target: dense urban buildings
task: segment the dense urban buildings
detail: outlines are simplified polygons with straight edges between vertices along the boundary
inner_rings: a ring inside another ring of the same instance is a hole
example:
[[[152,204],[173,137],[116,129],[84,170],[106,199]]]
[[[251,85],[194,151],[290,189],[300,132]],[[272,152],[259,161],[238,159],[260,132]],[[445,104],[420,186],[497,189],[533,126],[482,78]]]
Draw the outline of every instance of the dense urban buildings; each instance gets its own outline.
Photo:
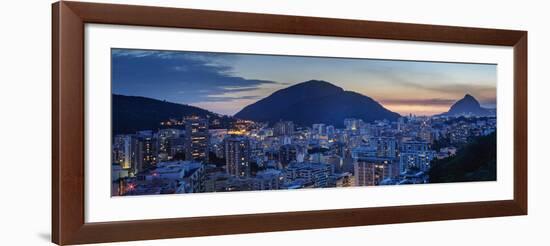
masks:
[[[272,125],[259,122],[235,120],[230,129],[210,129],[208,117],[190,116],[168,126],[163,124],[156,130],[139,131],[131,134],[114,135],[112,149],[113,176],[112,195],[132,195],[289,189],[412,184],[429,183],[428,171],[432,162],[454,156],[459,148],[475,138],[488,135],[496,131],[496,117],[450,117],[444,116],[422,117],[411,115],[394,121],[381,120],[368,123],[356,118],[346,118],[340,128],[322,123],[316,123],[309,126],[297,126],[291,121],[279,121]]]
[[[496,149],[497,113],[496,92],[497,64],[417,61],[335,57],[254,54],[215,52],[171,51],[112,48],[111,53],[112,196],[160,194],[275,190],[461,182],[496,180]]]

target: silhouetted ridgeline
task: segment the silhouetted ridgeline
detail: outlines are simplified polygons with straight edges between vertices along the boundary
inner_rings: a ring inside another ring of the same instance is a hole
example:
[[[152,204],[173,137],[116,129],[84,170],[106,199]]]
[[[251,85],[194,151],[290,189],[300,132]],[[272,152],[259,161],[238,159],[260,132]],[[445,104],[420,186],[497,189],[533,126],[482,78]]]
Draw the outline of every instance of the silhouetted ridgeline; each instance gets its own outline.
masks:
[[[181,120],[184,116],[195,115],[204,117],[208,116],[213,117],[219,117],[218,115],[203,109],[197,107],[168,102],[149,98],[142,97],[118,95],[114,94],[112,96],[112,123],[113,133],[116,134],[133,133],[140,130],[149,130],[158,129],[160,122],[170,119],[174,119]]]
[[[362,119],[367,122],[386,119],[394,122],[400,115],[388,110],[370,97],[354,92],[345,90],[326,81],[314,80],[310,80],[277,91],[267,97],[247,106],[235,115],[236,118],[245,119],[262,122],[268,122],[272,124],[278,121],[283,120],[293,121],[296,125],[307,126],[316,123],[322,123],[329,124],[342,128],[345,118],[357,118]]]
[[[463,98],[455,102],[450,108],[448,112],[440,114],[442,116],[460,116],[464,115],[483,116],[496,116],[496,109],[491,109],[483,108],[477,100],[472,95],[466,94]]]

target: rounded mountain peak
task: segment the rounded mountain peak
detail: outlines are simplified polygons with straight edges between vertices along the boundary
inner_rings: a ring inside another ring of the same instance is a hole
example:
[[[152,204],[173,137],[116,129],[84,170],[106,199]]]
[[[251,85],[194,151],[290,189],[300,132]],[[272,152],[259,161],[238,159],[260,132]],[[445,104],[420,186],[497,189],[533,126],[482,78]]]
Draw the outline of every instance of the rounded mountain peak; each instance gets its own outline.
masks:
[[[303,82],[290,87],[288,88],[297,88],[301,87],[316,88],[331,88],[340,90],[344,90],[343,89],[329,82],[322,80],[309,80],[304,82]]]
[[[467,94],[463,97],[463,98],[455,103],[456,104],[463,104],[476,105],[480,105],[477,99],[472,96],[473,95]]]
[[[474,97],[469,94],[466,94],[463,98],[454,103],[451,107],[449,111],[449,113],[457,113],[476,112],[482,110],[480,103]]]
[[[477,101],[473,96],[469,94],[464,94],[466,95],[462,98],[465,99],[469,100],[473,100]]]
[[[274,95],[295,94],[304,94],[312,96],[321,96],[336,93],[340,93],[344,91],[342,88],[335,85],[329,82],[322,80],[311,80],[302,82],[280,90],[274,93]]]

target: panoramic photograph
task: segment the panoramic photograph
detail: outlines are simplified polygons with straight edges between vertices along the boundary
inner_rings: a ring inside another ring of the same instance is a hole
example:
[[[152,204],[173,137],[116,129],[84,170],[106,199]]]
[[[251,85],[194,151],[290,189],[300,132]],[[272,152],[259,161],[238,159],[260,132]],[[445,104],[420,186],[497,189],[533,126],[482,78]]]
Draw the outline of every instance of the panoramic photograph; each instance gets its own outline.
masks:
[[[126,196],[241,191],[259,191],[368,186],[495,181],[497,176],[496,151],[496,104],[497,68],[496,64],[463,63],[255,54],[127,49],[112,48],[111,53],[112,132],[111,157],[111,196]]]

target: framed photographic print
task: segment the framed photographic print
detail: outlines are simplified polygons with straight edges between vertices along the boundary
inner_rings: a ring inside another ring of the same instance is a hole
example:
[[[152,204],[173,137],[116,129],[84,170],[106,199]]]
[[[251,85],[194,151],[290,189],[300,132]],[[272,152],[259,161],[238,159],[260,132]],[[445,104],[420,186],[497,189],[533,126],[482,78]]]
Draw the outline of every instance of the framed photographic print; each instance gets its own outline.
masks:
[[[61,1],[53,5],[52,67],[52,239],[59,245],[259,232],[518,215],[527,215],[527,31],[519,31],[229,12]]]

